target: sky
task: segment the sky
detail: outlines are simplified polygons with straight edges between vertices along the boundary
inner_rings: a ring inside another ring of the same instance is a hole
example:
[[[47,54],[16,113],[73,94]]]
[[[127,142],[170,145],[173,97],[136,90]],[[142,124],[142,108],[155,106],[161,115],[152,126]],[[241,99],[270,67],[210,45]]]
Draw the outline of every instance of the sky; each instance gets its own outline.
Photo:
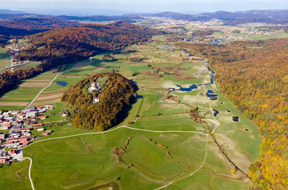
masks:
[[[147,12],[151,12],[170,11],[191,13],[204,12],[211,12],[220,10],[233,11],[245,10],[260,9],[288,9],[288,0],[0,0],[0,9],[6,9],[30,11],[39,12],[44,11],[48,12],[51,11],[56,14],[62,12],[76,11],[88,14],[92,11],[99,10],[112,10],[111,12],[119,13],[123,12],[128,13]]]

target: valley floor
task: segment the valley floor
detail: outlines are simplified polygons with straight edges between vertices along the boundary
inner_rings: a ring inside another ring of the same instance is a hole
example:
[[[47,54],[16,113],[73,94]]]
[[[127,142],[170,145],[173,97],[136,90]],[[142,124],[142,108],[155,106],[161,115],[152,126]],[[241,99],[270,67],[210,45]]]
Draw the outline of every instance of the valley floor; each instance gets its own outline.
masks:
[[[59,115],[65,105],[59,102],[61,95],[72,85],[89,75],[101,72],[115,70],[124,76],[136,82],[139,89],[137,102],[132,106],[126,119],[116,127],[104,132],[97,132],[72,129],[69,125],[50,127],[54,132],[51,136],[40,139],[23,149],[24,156],[31,158],[31,179],[36,190],[41,189],[65,189],[69,190],[84,189],[94,190],[99,189],[156,189],[169,189],[173,190],[194,189],[251,189],[252,181],[246,176],[249,172],[249,165],[256,161],[260,153],[261,138],[255,125],[244,117],[219,91],[218,84],[213,79],[213,73],[207,66],[207,60],[187,56],[184,49],[177,49],[163,36],[153,36],[153,42],[145,45],[134,45],[126,49],[130,52],[115,55],[116,61],[105,62],[102,55],[95,56],[93,60],[74,68],[60,74],[54,81],[66,81],[68,85],[63,87],[53,82],[35,101],[33,105],[50,104],[54,103],[59,113],[55,113],[50,120],[54,122],[63,120]],[[0,186],[2,190],[9,189],[32,189],[28,176],[29,160],[0,168]],[[0,99],[0,103],[15,98],[16,94],[27,90],[32,96],[22,101],[30,102],[37,93],[48,84],[43,84],[42,88],[34,87],[35,91],[29,91],[29,86],[21,86],[8,93]],[[47,72],[39,76],[25,81],[24,83],[47,82],[54,78],[58,73]],[[201,119],[196,121],[190,111],[197,106]],[[233,117],[238,117],[239,121],[233,121]]]

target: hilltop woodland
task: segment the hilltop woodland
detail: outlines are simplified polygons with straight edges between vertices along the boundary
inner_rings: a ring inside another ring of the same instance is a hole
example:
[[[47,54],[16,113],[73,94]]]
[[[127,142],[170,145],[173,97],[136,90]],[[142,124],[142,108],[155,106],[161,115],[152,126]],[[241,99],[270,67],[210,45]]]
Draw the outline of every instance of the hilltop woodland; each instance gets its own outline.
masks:
[[[17,56],[18,59],[23,60],[28,60],[41,61],[43,63],[34,68],[30,68],[19,70],[12,72],[6,71],[0,75],[0,96],[12,89],[20,80],[30,78],[48,70],[56,67],[60,65],[80,61],[94,55],[105,52],[123,48],[126,46],[136,43],[142,43],[150,39],[153,34],[159,34],[159,32],[157,31],[124,22],[118,22],[107,25],[84,25],[73,27],[60,28],[37,34],[26,37],[29,41],[29,44],[27,49],[20,52]]]
[[[258,162],[251,166],[249,175],[253,179],[255,186],[264,189],[285,189],[288,185],[288,154],[287,150],[288,144],[288,136],[287,132],[288,120],[288,39],[276,39],[278,40],[254,41],[247,41],[235,42],[224,45],[195,44],[179,43],[177,45],[191,50],[191,54],[209,58],[210,65],[217,74],[215,79],[221,84],[220,89],[240,110],[258,126],[262,136],[261,155]]]
[[[114,72],[108,73],[102,73],[91,76],[79,82],[74,86],[72,86],[63,96],[61,100],[67,102],[68,107],[67,112],[68,118],[75,128],[82,129],[89,129],[93,130],[102,131],[106,130],[112,127],[122,121],[127,113],[129,107],[133,101],[134,95],[134,88],[131,80],[126,79],[126,78],[119,74]],[[93,103],[93,97],[95,94],[88,92],[88,88],[92,82],[97,82],[102,81],[101,89],[101,93],[98,94],[101,101],[97,103]]]

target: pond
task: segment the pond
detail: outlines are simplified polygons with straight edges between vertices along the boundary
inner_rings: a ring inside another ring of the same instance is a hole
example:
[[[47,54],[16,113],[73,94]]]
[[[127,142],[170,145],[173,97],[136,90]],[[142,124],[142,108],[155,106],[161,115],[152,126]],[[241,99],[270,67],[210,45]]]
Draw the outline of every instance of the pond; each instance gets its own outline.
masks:
[[[69,84],[67,83],[69,82],[63,81],[55,81],[57,84],[63,87],[64,87]]]
[[[214,117],[216,117],[219,113],[219,111],[214,109],[213,108],[214,113]]]
[[[177,87],[181,88],[178,90],[188,92],[188,91],[192,91],[194,89],[198,89],[198,86],[194,84],[193,83],[190,87],[186,88],[183,88],[181,85],[177,84]]]
[[[234,122],[238,122],[239,121],[239,117],[237,116],[233,116],[232,118]]]
[[[175,85],[181,89],[169,88],[169,90],[178,91],[184,91],[186,92],[191,91],[195,89],[198,89],[199,86],[208,85],[214,84],[214,78],[215,72],[210,69],[208,63],[208,61],[204,61],[204,63],[207,63],[206,68],[207,66],[207,70],[209,70],[211,72],[210,77],[210,83],[206,83],[195,85],[197,84],[193,84],[191,85],[187,88],[183,88],[180,84]],[[208,97],[212,100],[217,100],[218,95],[214,94],[215,93],[211,90],[208,90],[207,94],[206,92],[207,97]],[[194,74],[199,77],[200,77],[202,76],[198,73]],[[206,70],[202,70],[203,73]]]
[[[208,90],[206,94],[206,96],[210,98],[212,100],[217,100],[218,99],[218,95],[213,93],[215,92],[211,90]]]

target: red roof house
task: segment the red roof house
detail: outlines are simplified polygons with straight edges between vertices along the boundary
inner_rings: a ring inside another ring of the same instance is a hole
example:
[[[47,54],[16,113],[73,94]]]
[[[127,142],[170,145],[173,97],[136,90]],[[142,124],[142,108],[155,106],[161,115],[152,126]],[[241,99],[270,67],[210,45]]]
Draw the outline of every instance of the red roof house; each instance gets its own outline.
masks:
[[[6,163],[6,159],[4,158],[0,158],[0,163]]]
[[[16,154],[17,153],[17,149],[12,149],[8,152],[11,154]]]

